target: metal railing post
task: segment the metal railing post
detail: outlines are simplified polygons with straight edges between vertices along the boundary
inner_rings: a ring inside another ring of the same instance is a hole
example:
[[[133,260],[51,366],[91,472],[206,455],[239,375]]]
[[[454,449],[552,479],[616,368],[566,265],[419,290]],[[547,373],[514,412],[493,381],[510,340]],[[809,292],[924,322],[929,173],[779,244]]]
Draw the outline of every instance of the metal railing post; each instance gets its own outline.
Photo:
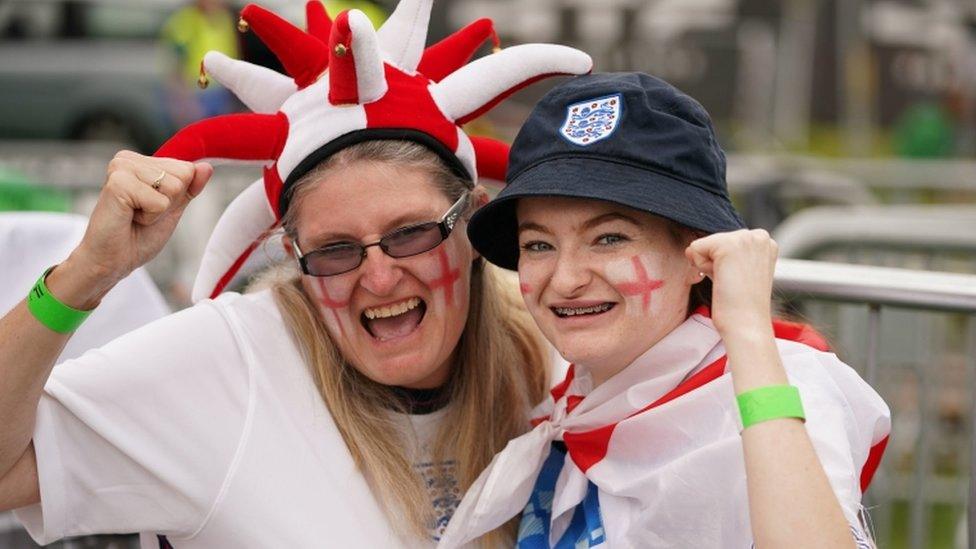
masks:
[[[782,259],[777,263],[776,288],[778,295],[799,299],[868,305],[867,348],[864,379],[873,386],[877,385],[880,367],[881,307],[891,307],[927,311],[966,314],[969,323],[964,327],[969,335],[966,352],[970,361],[976,361],[976,277],[971,275],[787,259]],[[930,496],[939,490],[926,484],[931,479],[934,450],[929,443],[934,440],[928,420],[935,418],[935,401],[938,397],[934,389],[931,369],[916,365],[913,369],[917,381],[919,430],[914,449],[915,464],[910,478],[894,478],[886,484],[884,513],[890,517],[892,498],[904,497],[909,499],[909,546],[913,549],[925,547],[928,541]],[[959,479],[952,503],[963,503],[968,497],[967,521],[968,547],[976,549],[976,397],[972,400],[970,477],[968,485]],[[890,534],[890,529],[876,530],[878,535]],[[976,380],[976,363],[972,374]]]
[[[868,317],[868,334],[865,378],[868,384],[874,387],[877,380],[877,354],[879,349],[880,337],[880,324],[881,306],[875,303],[869,304]]]
[[[969,489],[967,507],[967,546],[971,549],[976,549],[976,398],[972,398],[972,407],[970,416],[971,426],[971,448],[969,474]],[[976,322],[971,314],[967,319],[968,336],[967,355],[972,365],[971,369],[972,375],[976,380]]]
[[[931,469],[931,451],[929,441],[928,419],[930,415],[930,379],[927,368],[914,365],[913,370],[917,377],[918,385],[918,422],[919,428],[914,451],[915,463],[912,481],[912,495],[909,523],[910,527],[909,546],[913,549],[923,549],[926,545],[928,535],[928,512],[926,495],[926,481]]]

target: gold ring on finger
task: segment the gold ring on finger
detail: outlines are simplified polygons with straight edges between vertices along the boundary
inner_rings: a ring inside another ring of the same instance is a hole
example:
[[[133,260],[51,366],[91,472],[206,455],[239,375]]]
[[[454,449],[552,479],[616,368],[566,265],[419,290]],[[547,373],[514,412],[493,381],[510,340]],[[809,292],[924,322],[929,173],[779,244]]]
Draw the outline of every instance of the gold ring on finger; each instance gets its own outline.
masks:
[[[166,175],[166,173],[163,169],[158,177],[153,180],[150,185],[153,189],[158,191],[160,187],[162,182]]]

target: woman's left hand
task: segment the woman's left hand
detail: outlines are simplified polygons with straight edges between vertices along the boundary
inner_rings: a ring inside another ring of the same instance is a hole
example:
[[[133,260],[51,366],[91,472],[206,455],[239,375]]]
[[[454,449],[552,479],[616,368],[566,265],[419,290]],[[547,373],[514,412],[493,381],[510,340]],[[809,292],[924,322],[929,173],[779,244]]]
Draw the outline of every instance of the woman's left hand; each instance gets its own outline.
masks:
[[[710,278],[713,282],[711,315],[713,323],[723,338],[737,334],[754,335],[771,330],[771,297],[774,272],[778,249],[777,245],[767,232],[761,229],[751,230],[744,229],[738,231],[713,234],[693,241],[684,252],[696,268]]]

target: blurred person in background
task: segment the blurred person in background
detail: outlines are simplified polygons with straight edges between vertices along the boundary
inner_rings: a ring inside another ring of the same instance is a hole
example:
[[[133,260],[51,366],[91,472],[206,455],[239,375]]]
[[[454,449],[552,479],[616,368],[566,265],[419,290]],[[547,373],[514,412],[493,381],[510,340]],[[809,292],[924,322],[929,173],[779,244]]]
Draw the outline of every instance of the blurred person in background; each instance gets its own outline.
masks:
[[[161,32],[161,41],[174,52],[176,61],[173,78],[177,89],[185,96],[194,98],[183,103],[197,107],[191,112],[180,113],[184,124],[198,119],[231,112],[236,106],[233,96],[227,89],[219,85],[209,86],[203,90],[197,89],[203,57],[209,51],[218,51],[234,59],[241,57],[236,16],[222,0],[196,0],[192,3],[178,10],[166,21]]]
[[[957,125],[954,106],[951,101],[935,100],[936,99],[918,101],[905,109],[898,118],[893,129],[892,141],[894,152],[900,157],[921,159],[950,157],[954,154],[956,142],[955,136]]]
[[[506,441],[526,430],[528,408],[545,391],[545,353],[528,319],[464,237],[468,216],[488,196],[476,182],[479,171],[497,174],[504,145],[468,138],[459,125],[483,113],[513,90],[544,75],[588,73],[592,60],[575,49],[543,44],[519,46],[467,63],[472,54],[493,32],[490,20],[480,20],[425,50],[430,1],[405,0],[378,32],[358,9],[329,18],[318,1],[309,2],[307,33],[254,4],[243,9],[242,20],[278,54],[290,77],[210,51],[204,58],[205,71],[230,89],[255,112],[206,119],[181,130],[152,157],[122,151],[109,163],[107,180],[83,238],[66,260],[41,274],[27,298],[0,321],[0,509],[14,509],[38,543],[95,532],[142,532],[143,546],[211,547],[430,546],[437,540],[462,493]],[[204,190],[213,170],[203,157],[265,162],[265,173],[230,205],[211,236],[194,293],[209,300],[153,323],[52,370],[54,359],[71,334],[118,280],[156,255],[171,235],[187,204]],[[251,252],[269,237],[269,228],[281,228],[290,259],[267,289],[247,294],[221,293]],[[495,545],[515,540],[512,523],[487,540]]]

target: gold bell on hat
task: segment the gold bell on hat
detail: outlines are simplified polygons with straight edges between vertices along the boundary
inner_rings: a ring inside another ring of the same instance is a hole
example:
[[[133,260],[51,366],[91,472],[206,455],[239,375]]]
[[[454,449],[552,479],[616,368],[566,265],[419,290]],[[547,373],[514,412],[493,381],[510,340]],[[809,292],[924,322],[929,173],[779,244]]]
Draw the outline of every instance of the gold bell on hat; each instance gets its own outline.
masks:
[[[209,80],[206,74],[204,65],[202,60],[200,63],[200,72],[199,77],[197,81],[197,84],[200,89],[206,89],[209,84]]]
[[[339,57],[342,57],[346,55],[348,50],[346,46],[340,43],[335,46],[334,51],[335,55]]]
[[[247,33],[250,27],[246,20],[241,16],[238,21],[237,26],[238,31],[242,33]]]

